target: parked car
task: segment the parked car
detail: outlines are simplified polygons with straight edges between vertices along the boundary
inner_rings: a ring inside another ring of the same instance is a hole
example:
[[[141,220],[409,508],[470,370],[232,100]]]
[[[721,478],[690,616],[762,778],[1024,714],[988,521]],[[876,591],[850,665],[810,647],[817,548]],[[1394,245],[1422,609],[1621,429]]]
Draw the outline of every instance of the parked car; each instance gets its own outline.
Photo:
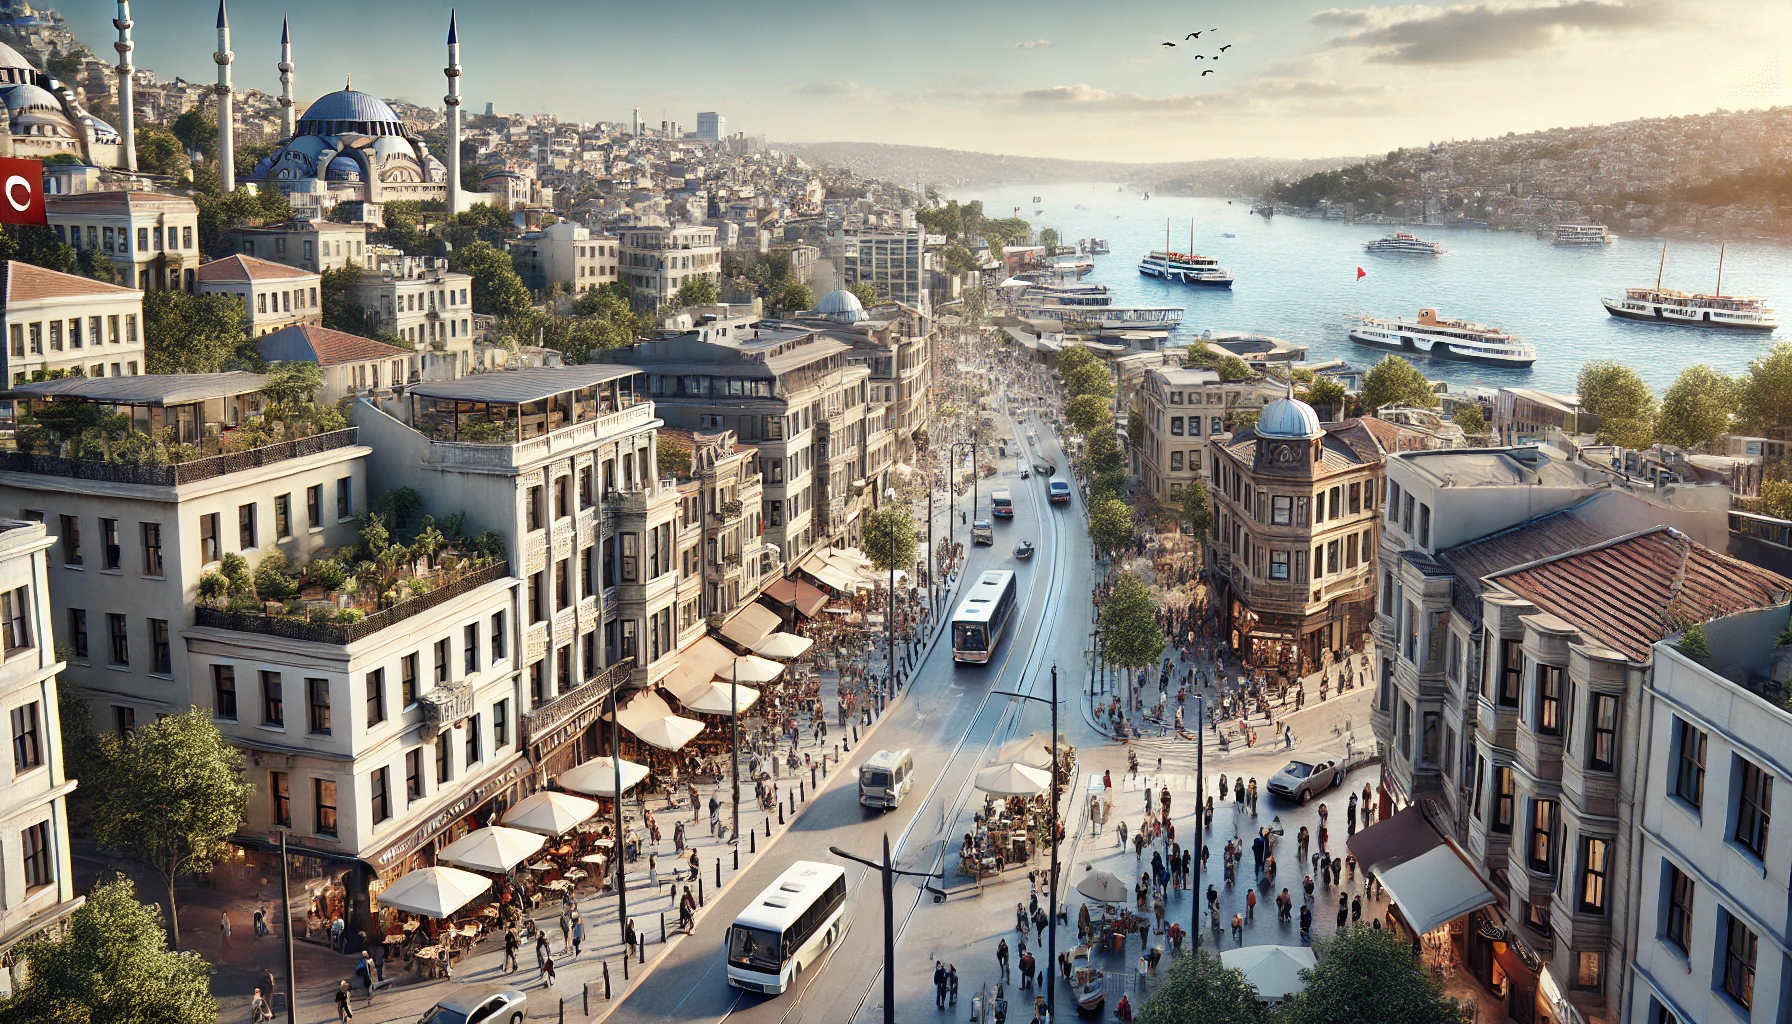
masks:
[[[511,986],[493,985],[461,990],[446,995],[425,1013],[418,1024],[522,1024],[526,1010],[526,994]]]
[[[1341,783],[1344,775],[1341,764],[1335,758],[1313,762],[1295,760],[1291,761],[1268,781],[1266,788],[1270,793],[1305,804],[1316,794]]]

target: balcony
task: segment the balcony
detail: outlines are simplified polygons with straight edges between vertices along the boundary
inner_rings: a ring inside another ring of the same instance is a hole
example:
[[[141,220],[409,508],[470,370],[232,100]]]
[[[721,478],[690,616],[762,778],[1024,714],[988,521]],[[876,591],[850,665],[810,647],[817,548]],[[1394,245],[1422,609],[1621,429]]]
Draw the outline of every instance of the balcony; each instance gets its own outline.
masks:
[[[464,683],[456,685],[439,686],[417,697],[422,708],[427,732],[438,734],[471,716],[475,709],[474,688],[469,684]]]
[[[558,455],[569,454],[608,438],[644,428],[654,421],[655,411],[651,402],[642,401],[616,412],[601,415],[516,443],[492,443],[436,441],[424,456],[425,464],[462,469],[515,470]]]
[[[195,607],[195,626],[259,634],[287,639],[343,646],[374,635],[388,627],[423,613],[492,582],[509,578],[508,561],[499,561],[474,570],[423,594],[351,622],[313,621],[295,617],[272,616],[253,612],[234,612],[201,605]]]
[[[634,665],[632,657],[625,657],[601,671],[594,677],[524,712],[519,719],[519,741],[524,748],[543,743],[557,735],[570,735],[582,729],[595,719],[603,698],[630,678]]]
[[[159,465],[126,463],[93,459],[70,458],[13,451],[0,452],[0,470],[101,482],[155,486],[173,486],[213,479],[233,473],[356,445],[359,431],[351,427],[285,442],[183,462]]]

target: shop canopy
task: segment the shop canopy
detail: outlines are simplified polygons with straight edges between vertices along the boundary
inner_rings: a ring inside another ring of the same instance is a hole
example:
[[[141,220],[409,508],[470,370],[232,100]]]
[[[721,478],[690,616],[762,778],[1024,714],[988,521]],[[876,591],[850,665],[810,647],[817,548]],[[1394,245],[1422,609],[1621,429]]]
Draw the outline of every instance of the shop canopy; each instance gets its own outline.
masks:
[[[978,790],[996,796],[1033,796],[1047,791],[1051,787],[1052,775],[1049,771],[1017,763],[993,765],[978,772],[974,783]]]
[[[432,918],[448,917],[491,888],[491,881],[480,875],[448,866],[432,866],[409,872],[379,894],[377,899],[381,907],[395,909]]]
[[[672,711],[662,698],[655,693],[643,691],[637,693],[614,714],[622,727],[631,731],[654,720],[672,715]],[[606,713],[605,718],[612,717]]]
[[[777,662],[753,655],[746,655],[734,659],[717,670],[716,677],[718,681],[754,684],[762,684],[774,681],[785,671],[785,666]]]
[[[1075,889],[1084,896],[1099,903],[1112,904],[1126,904],[1132,897],[1132,892],[1126,883],[1107,870],[1087,870],[1075,885]]]
[[[712,637],[705,635],[678,654],[676,667],[660,681],[660,686],[681,702],[700,695],[718,674],[724,672],[736,657],[733,652]]]
[[[858,573],[856,567],[837,565],[822,553],[815,553],[798,564],[797,568],[833,590],[847,594],[863,589],[869,589],[873,584]]]
[[[742,606],[721,628],[722,636],[748,649],[752,649],[782,625],[775,612],[755,602]]]
[[[557,776],[556,781],[567,790],[592,796],[612,798],[617,794],[616,777],[619,770],[621,779],[620,791],[626,793],[648,776],[649,770],[646,766],[624,759],[605,757],[584,762]]]
[[[438,860],[477,870],[493,872],[506,872],[536,853],[545,845],[545,838],[537,833],[501,826],[488,826],[474,831],[438,851]]]
[[[999,750],[995,760],[999,762],[1014,762],[1040,769],[1049,769],[1053,763],[1053,750],[1051,734],[1047,732],[1035,732],[1027,736],[1010,741]],[[1060,751],[1072,749],[1061,732],[1058,737]]]
[[[760,691],[746,686],[734,686],[724,683],[710,683],[708,692],[682,702],[687,710],[702,713],[728,715],[744,713],[755,704],[760,697]]]
[[[1261,945],[1221,951],[1220,960],[1227,967],[1239,970],[1254,987],[1260,1000],[1267,1002],[1280,1001],[1305,989],[1307,984],[1300,977],[1301,971],[1313,969],[1317,963],[1312,948],[1272,945]]]
[[[506,811],[501,820],[503,824],[515,828],[550,836],[561,836],[598,812],[598,806],[595,801],[564,793],[544,790],[525,799]]]
[[[771,659],[787,660],[799,657],[808,651],[813,645],[813,640],[783,632],[773,632],[753,647],[755,653]]]
[[[682,747],[703,730],[702,723],[674,715],[663,699],[654,693],[639,693],[617,713],[618,723],[642,741],[660,749],[675,750]]]
[[[764,595],[781,604],[791,607],[806,618],[815,618],[827,604],[827,595],[818,589],[803,581],[787,578],[776,581],[765,588]]]
[[[1347,848],[1365,871],[1375,874],[1410,927],[1422,934],[1478,908],[1496,902],[1496,897],[1452,845],[1448,843],[1415,806],[1394,814],[1347,839]]]

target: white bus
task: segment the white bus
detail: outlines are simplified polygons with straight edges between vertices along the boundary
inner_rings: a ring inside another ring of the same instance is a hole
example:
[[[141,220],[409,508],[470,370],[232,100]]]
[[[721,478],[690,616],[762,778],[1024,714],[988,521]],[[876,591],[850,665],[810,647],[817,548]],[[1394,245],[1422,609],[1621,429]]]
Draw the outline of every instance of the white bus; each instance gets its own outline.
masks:
[[[898,806],[902,798],[913,788],[914,764],[911,752],[907,748],[896,751],[880,750],[873,754],[860,767],[858,783],[859,801],[862,806],[892,809]]]
[[[1015,575],[1012,571],[984,571],[967,593],[952,620],[953,659],[960,662],[987,663],[991,658],[1014,613],[1017,601]]]
[[[729,932],[727,948],[727,979],[730,986],[765,994],[778,994],[788,990],[802,970],[814,964],[841,939],[850,922],[844,869],[837,866],[799,860],[790,866],[736,918]]]

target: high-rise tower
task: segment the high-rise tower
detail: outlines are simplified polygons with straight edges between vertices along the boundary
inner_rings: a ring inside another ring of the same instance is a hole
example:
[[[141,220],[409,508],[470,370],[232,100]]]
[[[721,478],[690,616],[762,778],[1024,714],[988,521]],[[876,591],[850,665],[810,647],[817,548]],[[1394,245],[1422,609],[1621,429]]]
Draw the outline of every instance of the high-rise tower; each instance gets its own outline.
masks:
[[[213,56],[219,70],[218,84],[213,88],[217,98],[217,113],[219,136],[218,170],[222,190],[227,193],[235,189],[233,131],[233,95],[230,70],[235,57],[230,48],[230,34],[224,0],[220,0],[217,22],[218,49]]]
[[[117,99],[125,170],[135,172],[137,168],[134,133],[133,87],[131,54],[134,48],[131,36],[132,22],[129,9],[129,0],[118,0],[116,17],[113,22],[118,31],[118,40],[113,44],[119,59],[117,66]]]
[[[296,115],[293,88],[293,65],[288,19],[283,17],[281,44],[281,59],[277,66],[280,73],[282,92],[279,102],[282,109],[282,138],[290,139],[296,134]]]
[[[444,154],[447,164],[447,209],[451,216],[461,212],[461,104],[459,80],[462,74],[460,63],[456,13],[452,8],[447,41],[449,62],[445,72],[449,89],[444,99],[446,107],[448,153]]]

